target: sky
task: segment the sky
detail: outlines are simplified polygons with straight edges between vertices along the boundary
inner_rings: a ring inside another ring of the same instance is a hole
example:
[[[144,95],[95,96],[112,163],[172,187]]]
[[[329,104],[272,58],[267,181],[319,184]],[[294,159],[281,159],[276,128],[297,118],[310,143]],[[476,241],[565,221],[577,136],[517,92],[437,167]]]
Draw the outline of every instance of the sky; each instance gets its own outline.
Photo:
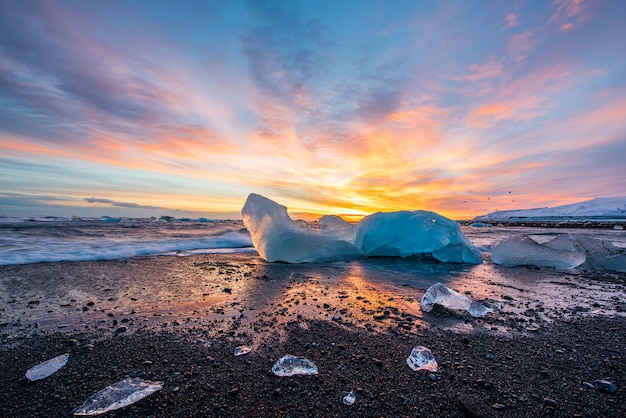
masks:
[[[368,1],[364,0],[246,1],[21,0],[0,2],[0,215],[159,216],[237,218],[248,194],[259,193],[287,206],[291,213],[363,215],[379,211],[427,209],[455,219],[467,219],[493,211],[562,205],[598,197],[626,196],[626,2],[621,0],[487,1]]]

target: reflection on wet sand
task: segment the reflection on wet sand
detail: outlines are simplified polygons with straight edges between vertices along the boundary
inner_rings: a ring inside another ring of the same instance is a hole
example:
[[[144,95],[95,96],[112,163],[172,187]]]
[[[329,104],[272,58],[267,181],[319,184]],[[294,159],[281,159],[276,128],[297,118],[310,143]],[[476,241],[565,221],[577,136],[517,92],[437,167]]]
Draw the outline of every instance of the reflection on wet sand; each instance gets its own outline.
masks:
[[[126,260],[0,266],[0,289],[4,290],[0,303],[0,333],[4,339],[18,338],[43,332],[114,334],[123,326],[130,332],[157,327],[201,327],[207,336],[224,335],[238,339],[259,341],[266,335],[278,334],[285,323],[307,318],[332,321],[347,327],[360,327],[373,331],[417,333],[420,328],[433,326],[490,331],[531,331],[554,319],[575,315],[623,315],[625,305],[623,280],[610,281],[611,275],[607,275],[599,282],[590,274],[549,269],[507,268],[494,265],[487,258],[482,265],[448,264],[414,258],[377,258],[330,264],[297,264],[267,263],[253,253],[181,257],[149,257]],[[439,312],[422,313],[419,302],[425,290],[437,282],[478,299],[503,304],[502,312],[479,319]]]

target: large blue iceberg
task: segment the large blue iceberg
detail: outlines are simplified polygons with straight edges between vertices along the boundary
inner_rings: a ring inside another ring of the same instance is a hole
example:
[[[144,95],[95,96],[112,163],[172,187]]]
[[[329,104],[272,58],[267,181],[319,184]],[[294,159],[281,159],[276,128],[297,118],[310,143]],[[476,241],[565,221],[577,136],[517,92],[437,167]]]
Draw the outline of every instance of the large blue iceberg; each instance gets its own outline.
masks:
[[[426,211],[403,211],[388,213],[377,213],[366,217],[357,224],[351,224],[335,216],[321,217],[319,230],[312,229],[301,223],[295,222],[288,215],[287,208],[267,198],[257,194],[250,194],[242,210],[243,221],[251,236],[253,244],[261,257],[270,262],[278,261],[291,263],[320,262],[347,260],[365,256],[390,256],[405,257],[423,254],[429,254],[439,261],[448,262],[481,264],[480,253],[463,234],[458,223],[435,213]]]

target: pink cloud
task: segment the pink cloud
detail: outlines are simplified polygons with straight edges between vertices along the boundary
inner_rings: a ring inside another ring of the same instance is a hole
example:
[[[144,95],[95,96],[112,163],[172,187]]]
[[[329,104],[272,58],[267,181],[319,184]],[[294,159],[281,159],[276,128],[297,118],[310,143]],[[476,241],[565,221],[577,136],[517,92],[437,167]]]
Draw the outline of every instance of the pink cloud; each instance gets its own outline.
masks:
[[[519,25],[518,16],[512,13],[508,13],[505,19],[505,28],[513,28]]]
[[[521,61],[527,58],[535,47],[537,46],[538,41],[534,38],[532,33],[527,31],[527,32],[520,33],[512,36],[508,41],[506,47],[507,47],[507,51],[512,58],[517,61]]]
[[[467,127],[484,128],[500,121],[527,121],[546,114],[554,105],[549,98],[556,92],[566,90],[574,82],[572,73],[561,66],[555,66],[550,68],[540,68],[536,69],[525,76],[512,81],[504,79],[499,86],[492,88],[468,114],[466,121]]]
[[[586,5],[584,4],[584,0],[554,0],[552,4],[556,7],[550,19],[550,21],[558,26],[560,32],[568,31],[583,23],[587,20],[587,15],[585,12]]]
[[[481,65],[479,64],[474,64],[470,65],[469,69],[471,74],[465,77],[466,80],[471,81],[479,81],[485,79],[490,79],[496,77],[500,75],[502,70],[502,65],[500,61],[493,60]]]

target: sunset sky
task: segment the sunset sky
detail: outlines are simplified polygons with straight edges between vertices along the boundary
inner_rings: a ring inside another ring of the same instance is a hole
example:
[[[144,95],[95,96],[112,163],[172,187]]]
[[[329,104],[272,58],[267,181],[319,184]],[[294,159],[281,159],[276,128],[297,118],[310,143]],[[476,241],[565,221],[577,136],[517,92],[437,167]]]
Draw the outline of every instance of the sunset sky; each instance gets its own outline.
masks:
[[[249,192],[271,197],[294,212],[361,215],[379,211],[426,209],[460,220],[497,210],[553,206],[599,197],[626,196],[626,1],[578,0],[532,1],[367,1],[363,0],[207,1],[38,1],[0,1],[0,215],[157,216],[237,218]]]

